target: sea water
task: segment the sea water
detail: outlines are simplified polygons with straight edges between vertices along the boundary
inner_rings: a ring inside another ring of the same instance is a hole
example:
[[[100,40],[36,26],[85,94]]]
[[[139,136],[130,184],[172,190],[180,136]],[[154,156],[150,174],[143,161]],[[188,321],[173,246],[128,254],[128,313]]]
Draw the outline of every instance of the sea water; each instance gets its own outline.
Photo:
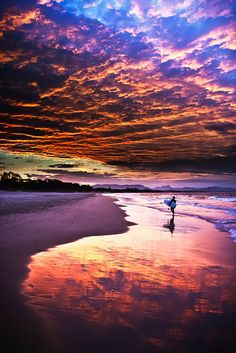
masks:
[[[177,207],[175,211],[176,215],[186,215],[203,219],[214,224],[218,229],[227,232],[234,242],[236,242],[236,192],[210,193],[211,192],[204,193],[198,192],[196,193],[192,192],[190,193],[175,193],[177,203]],[[171,199],[173,195],[170,193],[139,193],[135,194],[121,194],[117,195],[121,203],[123,201],[131,205],[134,204],[141,205],[163,211],[167,211],[167,207],[164,203],[164,199]]]

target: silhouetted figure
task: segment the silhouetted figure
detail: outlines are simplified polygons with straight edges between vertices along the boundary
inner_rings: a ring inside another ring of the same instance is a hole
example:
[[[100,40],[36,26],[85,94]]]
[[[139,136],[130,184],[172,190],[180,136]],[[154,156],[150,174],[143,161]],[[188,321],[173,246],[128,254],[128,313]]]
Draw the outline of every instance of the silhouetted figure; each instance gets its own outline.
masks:
[[[174,195],[170,202],[170,205],[171,211],[173,215],[173,218],[174,216],[175,210],[174,212],[176,205],[176,200]]]

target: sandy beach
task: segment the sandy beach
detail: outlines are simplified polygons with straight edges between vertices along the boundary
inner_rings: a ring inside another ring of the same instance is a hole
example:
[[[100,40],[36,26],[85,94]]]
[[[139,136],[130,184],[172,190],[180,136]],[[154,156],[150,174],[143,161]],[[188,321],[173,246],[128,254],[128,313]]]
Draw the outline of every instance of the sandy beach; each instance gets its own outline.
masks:
[[[3,204],[6,196],[9,204],[1,212],[1,282],[2,286],[1,297],[3,330],[7,349],[3,352],[90,353],[151,353],[173,352],[232,353],[236,350],[235,338],[236,328],[236,257],[235,244],[226,232],[219,231],[212,223],[203,219],[205,213],[211,218],[215,213],[220,220],[220,210],[213,209],[212,213],[198,210],[197,218],[192,216],[188,206],[180,199],[179,211],[173,220],[168,208],[162,208],[162,196],[121,194],[116,197],[97,195],[52,195],[39,197],[35,195],[15,195],[10,202],[9,195],[2,195]]]
[[[57,245],[74,241],[83,237],[91,235],[100,235],[121,233],[127,231],[129,223],[124,219],[125,213],[118,206],[114,204],[112,199],[98,195],[74,194],[47,194],[3,192],[0,197],[2,202],[0,221],[1,234],[0,245],[0,261],[1,271],[0,275],[1,291],[1,332],[6,341],[4,347],[9,347],[3,352],[42,352],[45,345],[44,329],[37,317],[29,308],[25,307],[23,298],[20,294],[22,280],[27,276],[28,270],[27,266],[32,255]]]

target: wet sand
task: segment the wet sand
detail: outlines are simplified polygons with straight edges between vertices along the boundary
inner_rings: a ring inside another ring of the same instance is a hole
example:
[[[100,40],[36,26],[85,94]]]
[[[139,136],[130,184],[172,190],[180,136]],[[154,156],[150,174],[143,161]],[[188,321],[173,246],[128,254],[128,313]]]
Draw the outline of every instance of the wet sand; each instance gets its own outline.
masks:
[[[48,342],[44,324],[31,308],[27,307],[24,299],[20,292],[22,282],[28,273],[28,265],[32,255],[57,245],[71,242],[86,236],[95,235],[115,234],[127,231],[129,223],[125,219],[125,212],[115,205],[112,199],[97,195],[83,195],[79,194],[63,195],[56,197],[52,194],[39,196],[32,193],[8,193],[4,193],[1,198],[2,204],[0,220],[1,235],[0,240],[0,275],[1,333],[4,350],[1,352],[20,352],[24,353],[49,352],[54,351]],[[13,196],[12,207],[10,202],[4,204],[4,199],[9,199]]]
[[[119,200],[120,208],[114,204],[112,198],[105,196],[96,196],[30,213],[2,216],[4,233],[1,244],[1,268],[5,267],[0,279],[4,289],[1,300],[4,326],[10,334],[10,339],[5,335],[9,350],[3,352],[74,353],[181,353],[233,353],[236,349],[236,256],[235,245],[226,233],[219,231],[209,222],[186,215],[177,215],[173,220],[168,212],[142,206],[145,200],[139,199],[139,204],[127,202],[124,195]],[[128,216],[125,221],[124,209]]]
[[[32,259],[29,275],[23,284],[22,291],[29,306],[37,313],[47,327],[48,336],[56,352],[79,353],[153,353],[198,352],[209,353],[234,353],[236,346],[235,342],[236,324],[235,316],[236,310],[236,259],[235,246],[225,233],[219,232],[211,223],[186,215],[182,216],[177,214],[171,226],[171,214],[141,206],[143,196],[139,196],[139,205],[126,203],[122,197],[120,203],[124,205],[130,221],[135,223],[126,233],[99,237],[90,237],[37,254]]]

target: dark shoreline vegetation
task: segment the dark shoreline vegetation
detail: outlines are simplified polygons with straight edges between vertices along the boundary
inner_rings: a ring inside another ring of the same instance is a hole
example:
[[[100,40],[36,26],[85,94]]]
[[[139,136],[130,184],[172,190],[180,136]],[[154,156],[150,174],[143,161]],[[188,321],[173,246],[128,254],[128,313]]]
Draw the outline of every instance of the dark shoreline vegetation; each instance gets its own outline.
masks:
[[[57,179],[44,179],[46,180],[38,179],[33,180],[29,178],[23,179],[19,174],[11,172],[3,172],[0,176],[0,190],[11,191],[39,192],[86,192],[117,193],[144,193],[183,192],[236,192],[236,189],[232,188],[220,187],[192,188],[186,187],[181,189],[175,188],[177,189],[171,188],[166,190],[162,189],[158,190],[157,188],[153,189],[147,188],[141,189],[133,186],[124,188],[102,187],[94,187],[88,184],[82,184],[66,182],[63,182]]]

